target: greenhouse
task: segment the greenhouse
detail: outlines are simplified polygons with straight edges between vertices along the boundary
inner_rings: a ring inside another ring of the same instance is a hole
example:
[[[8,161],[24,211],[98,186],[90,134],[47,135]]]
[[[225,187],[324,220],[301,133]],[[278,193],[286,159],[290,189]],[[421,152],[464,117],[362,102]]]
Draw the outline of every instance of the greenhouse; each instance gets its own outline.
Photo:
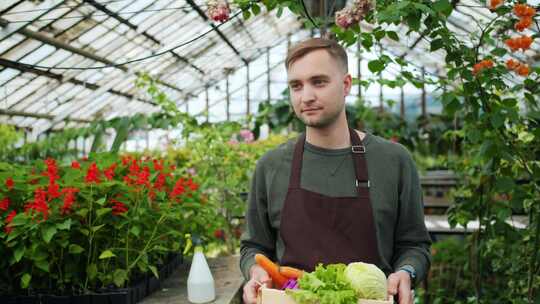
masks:
[[[296,0],[1,0],[0,5],[0,256],[0,303],[221,303],[276,304],[341,303],[540,303],[540,0]]]

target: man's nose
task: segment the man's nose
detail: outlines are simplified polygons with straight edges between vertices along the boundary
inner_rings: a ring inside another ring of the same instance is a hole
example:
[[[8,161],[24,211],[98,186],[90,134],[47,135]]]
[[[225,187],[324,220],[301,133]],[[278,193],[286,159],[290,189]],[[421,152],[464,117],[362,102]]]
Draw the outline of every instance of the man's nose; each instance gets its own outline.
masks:
[[[311,102],[315,100],[315,93],[311,87],[309,86],[304,86],[301,93],[301,100],[303,103],[307,103]]]

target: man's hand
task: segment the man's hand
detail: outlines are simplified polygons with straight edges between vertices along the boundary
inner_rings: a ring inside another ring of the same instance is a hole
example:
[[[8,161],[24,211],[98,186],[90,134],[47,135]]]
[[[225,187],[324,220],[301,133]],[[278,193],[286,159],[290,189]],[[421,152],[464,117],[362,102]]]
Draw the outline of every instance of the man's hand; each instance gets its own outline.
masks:
[[[389,275],[387,282],[388,294],[390,295],[397,296],[399,300],[398,304],[413,304],[413,294],[411,288],[411,281],[409,273],[405,271],[401,270],[396,272]]]
[[[254,264],[250,269],[250,280],[244,285],[243,290],[243,300],[245,304],[256,304],[257,293],[262,284],[270,288],[272,287],[272,281],[269,275],[260,265]]]

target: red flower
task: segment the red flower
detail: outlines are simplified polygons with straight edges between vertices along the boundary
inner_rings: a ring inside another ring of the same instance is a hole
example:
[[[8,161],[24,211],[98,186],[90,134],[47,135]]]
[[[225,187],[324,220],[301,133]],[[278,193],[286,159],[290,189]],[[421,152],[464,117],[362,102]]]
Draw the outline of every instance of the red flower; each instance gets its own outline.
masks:
[[[166,176],[168,176],[162,173],[159,173],[154,184],[154,188],[158,190],[162,190],[166,182]]]
[[[162,171],[163,169],[163,162],[164,162],[163,160],[159,160],[159,161],[155,159],[153,161],[154,166],[154,170],[157,171]]]
[[[123,179],[126,184],[128,185],[132,185],[134,182],[133,178],[132,180],[127,174]]]
[[[155,201],[156,194],[154,190],[150,190],[148,193],[148,198],[153,201],[154,199]]]
[[[5,198],[1,201],[0,202],[0,210],[7,211],[10,203],[9,198],[5,197],[7,198]]]
[[[12,178],[11,177],[7,179],[5,183],[8,190],[11,190],[13,188],[14,184],[14,182]]]
[[[122,165],[126,166],[127,165],[131,162],[131,158],[128,154],[127,156],[122,156]]]
[[[145,166],[143,169],[137,176],[138,177],[135,183],[139,185],[149,185],[149,175],[150,177],[149,167]]]
[[[62,207],[61,208],[61,214],[66,214],[70,212],[74,201],[75,201],[75,194],[80,190],[76,188],[66,188],[62,189],[62,194],[64,194],[64,203]]]
[[[46,200],[47,193],[42,189],[38,187],[35,191],[34,196],[34,201],[30,203],[25,206],[25,211],[27,212],[31,210],[33,210],[42,213],[44,219],[48,218],[49,211],[49,207]]]
[[[140,170],[140,168],[136,159],[133,159],[131,166],[129,168],[129,174],[132,175],[137,175]]]
[[[111,199],[111,201],[114,205],[112,207],[112,214],[115,215],[119,215],[124,213],[128,211],[128,210],[127,206],[123,203],[115,199]]]
[[[75,160],[73,161],[72,162],[71,167],[74,169],[79,169],[81,168],[80,163]]]
[[[90,166],[87,171],[87,174],[85,178],[85,182],[88,183],[94,182],[98,184],[99,183],[100,183],[99,175],[100,173],[98,168],[95,162],[93,162]]]
[[[17,214],[15,210],[14,210],[10,212],[6,218],[5,223],[5,233],[8,234],[14,229],[8,225],[13,221],[13,219]]]
[[[187,186],[191,189],[189,190],[196,191],[198,189],[198,185],[196,183],[195,184],[191,178],[187,181]]]
[[[113,180],[115,173],[116,165],[117,167],[116,163],[113,163],[112,165],[107,168],[104,172],[104,174],[109,181],[112,180]]]
[[[49,178],[50,183],[54,183],[55,180],[59,178],[58,174],[58,170],[55,159],[49,158],[44,161],[47,167],[47,172],[44,172],[43,174],[44,176],[48,176]]]
[[[53,182],[49,184],[47,191],[49,198],[49,200],[51,200],[55,198],[60,197],[59,189],[59,185],[55,183],[54,184],[54,180]]]
[[[185,191],[184,183],[184,179],[182,178],[180,178],[176,183],[173,189],[170,194],[170,198],[174,198],[177,196],[182,195]]]

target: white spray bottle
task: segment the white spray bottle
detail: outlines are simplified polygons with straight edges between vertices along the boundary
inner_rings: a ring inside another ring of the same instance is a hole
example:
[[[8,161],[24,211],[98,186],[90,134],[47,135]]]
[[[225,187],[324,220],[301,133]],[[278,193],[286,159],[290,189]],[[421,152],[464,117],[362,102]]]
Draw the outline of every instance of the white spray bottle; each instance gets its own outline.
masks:
[[[204,255],[202,246],[195,246],[195,251],[192,262],[187,282],[188,301],[192,303],[207,303],[213,301],[215,298],[215,283],[206,259]]]

